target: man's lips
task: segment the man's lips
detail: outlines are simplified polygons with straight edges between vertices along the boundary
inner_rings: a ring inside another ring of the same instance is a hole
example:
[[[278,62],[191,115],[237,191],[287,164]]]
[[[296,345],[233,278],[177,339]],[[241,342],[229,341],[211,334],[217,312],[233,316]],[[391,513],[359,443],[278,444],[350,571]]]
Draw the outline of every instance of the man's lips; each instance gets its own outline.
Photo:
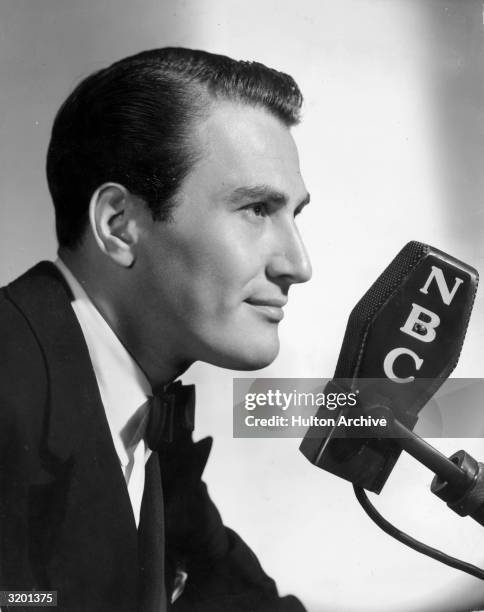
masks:
[[[287,299],[275,298],[250,298],[245,301],[262,315],[274,321],[280,322],[284,316],[283,307],[287,304]]]

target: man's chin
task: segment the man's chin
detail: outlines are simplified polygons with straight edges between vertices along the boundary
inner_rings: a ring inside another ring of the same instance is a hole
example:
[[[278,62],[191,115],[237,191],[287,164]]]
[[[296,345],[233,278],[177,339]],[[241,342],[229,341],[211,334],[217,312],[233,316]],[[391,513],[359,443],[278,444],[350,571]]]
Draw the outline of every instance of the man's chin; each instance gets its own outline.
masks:
[[[279,352],[279,340],[267,343],[263,346],[246,347],[238,353],[233,352],[225,359],[223,364],[218,364],[222,367],[235,370],[246,371],[258,370],[269,366],[275,359]]]

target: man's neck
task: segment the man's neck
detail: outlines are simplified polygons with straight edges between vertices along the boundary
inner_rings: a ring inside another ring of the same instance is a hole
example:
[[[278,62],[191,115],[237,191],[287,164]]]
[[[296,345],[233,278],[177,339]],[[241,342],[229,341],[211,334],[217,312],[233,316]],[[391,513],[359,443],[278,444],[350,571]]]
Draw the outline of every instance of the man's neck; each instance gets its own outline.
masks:
[[[123,293],[115,290],[119,288],[111,279],[110,275],[106,274],[97,266],[95,275],[91,274],[93,266],[84,264],[81,258],[77,257],[70,251],[62,249],[58,255],[61,260],[82,287],[90,300],[139,366],[154,389],[161,388],[174,380],[187,370],[191,363],[178,361],[167,345],[154,335],[152,330],[143,325],[143,316],[134,316],[123,299]]]

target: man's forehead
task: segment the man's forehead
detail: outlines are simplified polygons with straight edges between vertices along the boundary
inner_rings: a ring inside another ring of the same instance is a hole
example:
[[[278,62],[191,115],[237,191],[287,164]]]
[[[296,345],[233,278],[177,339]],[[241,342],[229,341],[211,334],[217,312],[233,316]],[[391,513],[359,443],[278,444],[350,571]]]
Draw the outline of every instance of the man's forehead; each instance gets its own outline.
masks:
[[[204,119],[195,125],[195,137],[205,155],[224,153],[230,155],[232,150],[241,155],[244,151],[252,155],[267,155],[274,156],[283,148],[287,156],[291,154],[297,158],[297,149],[288,126],[267,109],[261,106],[254,106],[240,102],[226,100],[211,105],[208,113]]]
[[[198,189],[201,183],[218,198],[229,199],[235,202],[250,198],[258,198],[280,202],[287,201],[297,203],[307,198],[307,191],[300,173],[298,151],[288,126],[265,109],[232,102],[224,102],[214,106],[206,119],[195,126],[193,146],[198,150],[198,159],[186,184],[195,182]]]

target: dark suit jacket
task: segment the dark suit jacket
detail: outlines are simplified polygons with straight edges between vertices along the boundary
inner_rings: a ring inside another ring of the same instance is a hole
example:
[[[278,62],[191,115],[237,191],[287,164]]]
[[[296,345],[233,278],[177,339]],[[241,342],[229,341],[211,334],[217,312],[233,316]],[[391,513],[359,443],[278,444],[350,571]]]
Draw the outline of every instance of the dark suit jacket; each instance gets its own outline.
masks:
[[[140,536],[135,525],[130,500],[108,426],[85,341],[70,304],[70,292],[54,265],[43,262],[0,291],[0,589],[35,590],[58,590],[59,610],[99,612],[145,612],[147,604],[140,601]],[[253,553],[234,532],[224,527],[201,478],[211,445],[209,438],[196,444],[189,438],[167,451],[154,455],[146,477],[158,479],[162,472],[163,494],[152,500],[157,516],[148,536],[166,551],[165,568],[146,563],[146,574],[160,572],[159,585],[165,573],[169,597],[176,570],[181,567],[189,573],[185,591],[170,609],[179,612],[243,612],[301,611],[305,610],[294,597],[279,598],[273,581],[266,576]]]

